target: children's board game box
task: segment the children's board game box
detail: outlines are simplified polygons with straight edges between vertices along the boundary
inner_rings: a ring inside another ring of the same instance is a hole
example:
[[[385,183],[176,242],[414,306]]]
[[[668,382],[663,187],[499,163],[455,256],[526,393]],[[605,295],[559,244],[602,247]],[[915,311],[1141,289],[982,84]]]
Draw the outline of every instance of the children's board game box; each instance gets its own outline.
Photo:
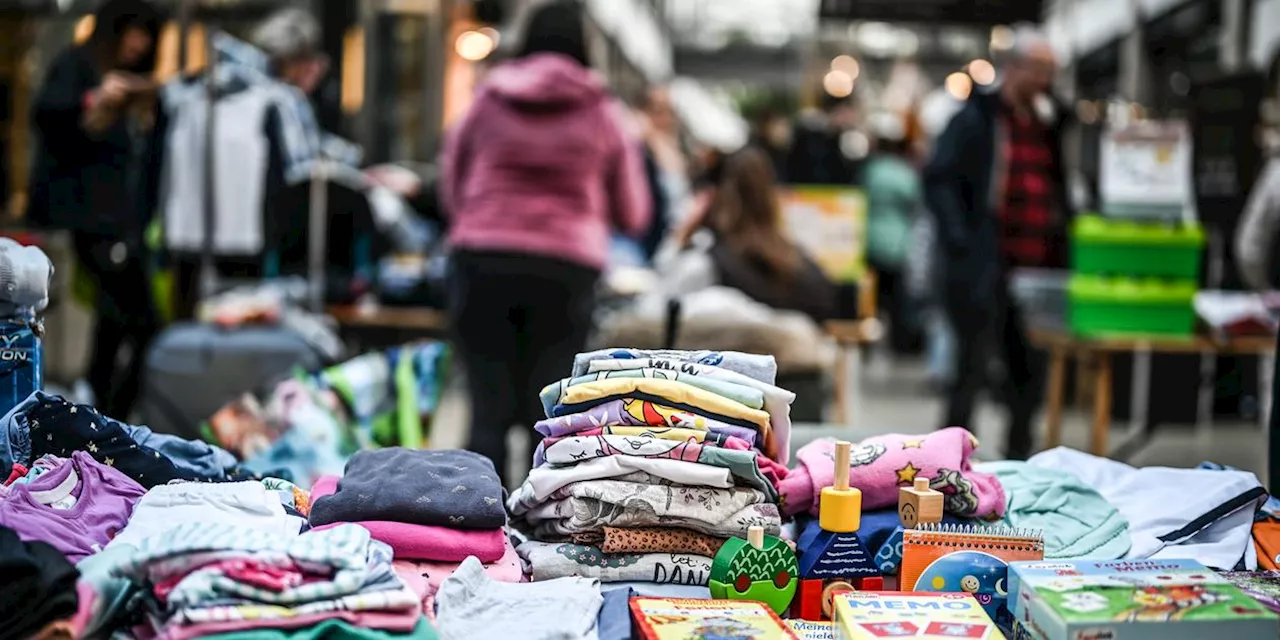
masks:
[[[1280,631],[1280,618],[1221,576],[1191,560],[1136,560],[1114,561],[1019,562],[1011,564],[1009,598],[1015,618],[1029,631],[1030,635],[1041,640],[1207,640],[1211,638],[1276,638]]]
[[[834,602],[835,624],[839,640],[870,640],[893,639],[934,640],[944,639],[1005,640],[1005,636],[999,631],[980,603],[970,594],[936,593],[851,592],[837,595]]]
[[[785,621],[787,624],[798,637],[801,640],[836,640],[835,630],[833,622],[825,621],[813,621],[794,619]]]
[[[1220,574],[1231,583],[1272,611],[1280,613],[1280,571],[1260,571],[1258,572],[1224,572]]]
[[[798,636],[766,605],[755,601],[648,598],[633,598],[630,603],[633,620],[638,631],[637,637],[643,640],[727,640],[740,638],[750,640],[799,640]]]

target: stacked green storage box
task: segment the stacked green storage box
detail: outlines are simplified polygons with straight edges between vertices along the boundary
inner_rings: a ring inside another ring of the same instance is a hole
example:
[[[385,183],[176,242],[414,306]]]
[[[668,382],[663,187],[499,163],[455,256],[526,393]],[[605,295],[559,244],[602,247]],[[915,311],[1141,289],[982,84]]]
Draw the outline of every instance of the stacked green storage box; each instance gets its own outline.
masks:
[[[1176,226],[1107,219],[1087,214],[1077,219],[1072,231],[1072,250],[1073,274],[1069,289],[1072,331],[1082,335],[1126,334],[1190,335],[1194,330],[1195,317],[1192,301],[1196,292],[1205,238],[1202,228],[1196,224]]]

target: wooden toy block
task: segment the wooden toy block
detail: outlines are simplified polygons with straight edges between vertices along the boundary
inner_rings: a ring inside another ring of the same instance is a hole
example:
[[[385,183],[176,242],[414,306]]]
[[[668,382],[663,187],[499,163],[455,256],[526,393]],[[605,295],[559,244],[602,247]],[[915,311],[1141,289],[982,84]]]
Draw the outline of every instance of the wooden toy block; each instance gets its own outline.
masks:
[[[822,599],[822,592],[825,586],[824,581],[816,579],[807,579],[800,582],[797,594],[793,602],[791,617],[816,622],[823,622]]]
[[[834,469],[834,485],[823,489],[820,496],[819,520],[823,529],[836,533],[851,533],[859,530],[862,507],[862,495],[860,490],[849,487],[849,473],[851,442],[840,441],[835,444]]]
[[[943,494],[929,487],[929,479],[922,477],[917,477],[914,482],[914,486],[901,488],[899,494],[899,516],[904,528],[911,529],[923,523],[938,523],[942,521],[944,509]]]
[[[762,527],[754,526],[748,529],[748,539],[732,538],[725,542],[713,560],[709,584],[712,598],[719,599],[751,600],[764,603],[780,616],[792,604],[798,585],[798,565],[795,551],[784,541],[776,537],[765,535]]]
[[[815,622],[819,622],[832,620],[832,610],[834,596],[841,593],[851,592],[857,590],[852,582],[841,580],[824,580],[810,579],[801,581],[791,612],[791,617]]]
[[[864,591],[875,592],[884,591],[884,579],[880,576],[861,578],[857,586],[859,591]]]

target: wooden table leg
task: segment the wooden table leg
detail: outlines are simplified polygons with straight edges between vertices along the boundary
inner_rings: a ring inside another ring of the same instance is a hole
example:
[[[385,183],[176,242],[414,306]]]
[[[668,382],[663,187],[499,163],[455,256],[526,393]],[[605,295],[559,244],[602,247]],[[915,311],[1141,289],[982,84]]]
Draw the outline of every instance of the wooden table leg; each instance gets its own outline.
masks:
[[[849,384],[848,380],[849,370],[848,362],[850,357],[850,348],[846,345],[840,345],[838,349],[834,380],[834,412],[835,416],[833,422],[844,424],[850,411]]]
[[[1110,353],[1098,352],[1096,356],[1097,367],[1095,383],[1093,427],[1090,442],[1091,452],[1095,455],[1105,457],[1109,455],[1109,435],[1112,405],[1112,359]]]
[[[1067,358],[1066,350],[1059,348],[1053,348],[1050,355],[1050,366],[1048,382],[1046,414],[1047,429],[1045,446],[1050,449],[1061,446],[1062,418],[1065,390]]]

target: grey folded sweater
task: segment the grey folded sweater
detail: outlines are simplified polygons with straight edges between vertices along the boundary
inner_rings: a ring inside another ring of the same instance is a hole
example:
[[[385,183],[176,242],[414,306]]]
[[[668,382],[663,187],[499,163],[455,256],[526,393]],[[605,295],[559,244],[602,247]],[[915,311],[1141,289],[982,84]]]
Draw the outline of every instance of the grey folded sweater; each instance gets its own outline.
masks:
[[[311,526],[321,526],[338,522],[384,521],[441,526],[459,529],[497,529],[506,524],[505,495],[493,465],[486,457],[467,451],[431,451],[389,448],[356,453],[349,461],[335,494],[317,499],[310,513]]]

